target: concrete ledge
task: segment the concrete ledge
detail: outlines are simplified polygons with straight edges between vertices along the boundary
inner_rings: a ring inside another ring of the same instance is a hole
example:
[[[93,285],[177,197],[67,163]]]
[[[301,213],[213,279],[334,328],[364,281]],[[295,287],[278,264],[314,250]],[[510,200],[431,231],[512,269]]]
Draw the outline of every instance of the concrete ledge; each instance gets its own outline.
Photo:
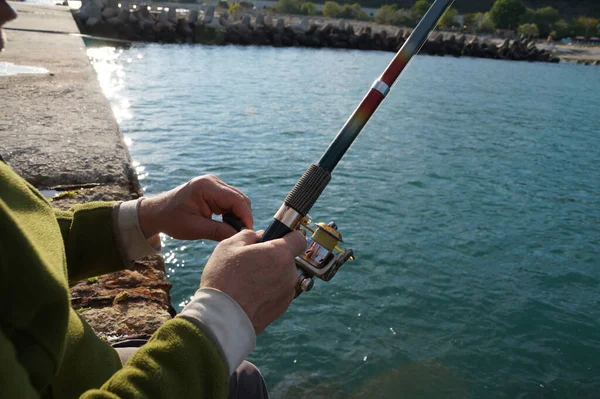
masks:
[[[10,3],[19,13],[18,19],[7,26],[27,31],[6,31],[8,38],[6,51],[0,55],[0,62],[46,68],[50,73],[0,76],[0,156],[16,171],[37,188],[54,188],[58,194],[52,200],[53,206],[65,210],[74,204],[92,201],[116,201],[137,198],[142,194],[126,145],[108,102],[104,96],[88,58],[83,41],[79,36],[34,32],[40,30],[79,33],[68,7]],[[71,287],[72,306],[92,327],[98,335],[110,341],[128,338],[149,337],[157,328],[174,314],[169,295],[170,284],[166,281],[163,258],[159,256],[137,261],[127,270],[82,281]]]
[[[6,51],[0,55],[0,61],[45,68],[50,74],[23,74],[0,78],[0,91],[3,102],[0,118],[0,154],[13,168],[34,185],[47,187],[63,184],[96,183],[108,183],[129,186],[135,191],[139,191],[128,151],[108,103],[101,90],[94,71],[88,59],[83,40],[76,36],[20,31],[7,31],[8,38]],[[20,15],[16,20],[10,23],[6,27],[53,30],[64,32],[78,32],[70,11],[66,7],[11,3]]]

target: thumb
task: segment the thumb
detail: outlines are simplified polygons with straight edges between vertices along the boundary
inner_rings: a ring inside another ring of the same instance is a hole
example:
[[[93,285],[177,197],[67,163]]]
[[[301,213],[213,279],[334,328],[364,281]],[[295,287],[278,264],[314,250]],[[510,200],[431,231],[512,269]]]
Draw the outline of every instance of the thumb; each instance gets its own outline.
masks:
[[[246,246],[250,245],[255,244],[259,241],[262,235],[262,231],[256,232],[248,229],[244,229],[230,238],[228,241],[232,243],[235,246]]]
[[[297,230],[289,233],[279,240],[282,240],[291,250],[294,256],[295,257],[300,255],[305,252],[306,248],[307,242],[304,236],[300,231]]]

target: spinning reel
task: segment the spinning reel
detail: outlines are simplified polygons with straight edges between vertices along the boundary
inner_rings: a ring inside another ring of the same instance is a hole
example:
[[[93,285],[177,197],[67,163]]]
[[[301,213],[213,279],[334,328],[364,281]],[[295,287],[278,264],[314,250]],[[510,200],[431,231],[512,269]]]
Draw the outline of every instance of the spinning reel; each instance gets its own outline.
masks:
[[[323,223],[316,223],[311,227],[311,221],[308,215],[301,220],[299,230],[306,236],[307,232],[311,232],[313,236],[307,237],[307,246],[305,252],[301,255],[295,258],[295,262],[298,269],[299,278],[296,290],[296,296],[311,289],[314,284],[314,276],[326,282],[331,280],[344,263],[350,259],[354,260],[353,249],[342,250],[337,246],[339,242],[343,242],[342,236],[338,231],[338,226],[332,221],[327,224]]]

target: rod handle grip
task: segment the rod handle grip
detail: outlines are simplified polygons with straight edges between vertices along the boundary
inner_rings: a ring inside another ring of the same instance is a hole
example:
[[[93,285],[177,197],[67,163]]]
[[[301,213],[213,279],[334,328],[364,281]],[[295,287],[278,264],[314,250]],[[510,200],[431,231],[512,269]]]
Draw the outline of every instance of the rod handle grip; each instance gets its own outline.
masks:
[[[222,217],[223,222],[228,224],[232,227],[238,232],[239,232],[247,228],[242,221],[238,218],[232,213],[228,212],[223,214]]]
[[[289,227],[284,224],[277,219],[274,218],[267,228],[266,228],[260,241],[260,242],[264,242],[284,237],[284,236],[293,231]]]

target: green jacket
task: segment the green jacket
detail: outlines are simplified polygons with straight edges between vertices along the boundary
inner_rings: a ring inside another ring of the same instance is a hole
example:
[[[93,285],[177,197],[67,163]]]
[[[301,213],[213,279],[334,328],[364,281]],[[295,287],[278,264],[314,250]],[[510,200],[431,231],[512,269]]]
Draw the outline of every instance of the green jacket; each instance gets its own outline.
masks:
[[[68,282],[120,270],[124,267],[113,233],[112,203],[93,203],[75,206],[67,212],[54,210],[40,193],[0,161],[0,398],[178,398],[225,398],[227,394],[228,370],[215,345],[194,324],[182,319],[174,319],[164,324],[123,368],[116,351],[95,335],[89,326],[70,306]]]

